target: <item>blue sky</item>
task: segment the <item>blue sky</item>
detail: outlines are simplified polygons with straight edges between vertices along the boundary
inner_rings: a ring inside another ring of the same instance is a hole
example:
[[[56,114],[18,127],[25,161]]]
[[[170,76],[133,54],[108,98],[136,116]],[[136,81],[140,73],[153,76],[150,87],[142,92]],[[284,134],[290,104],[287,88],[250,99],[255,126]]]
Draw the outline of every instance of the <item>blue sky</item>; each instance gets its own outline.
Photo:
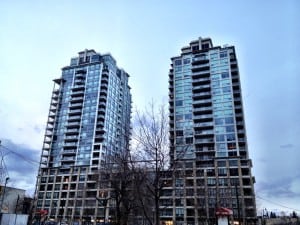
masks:
[[[60,77],[60,69],[69,63],[71,57],[76,56],[78,52],[87,48],[102,53],[110,52],[117,61],[119,67],[123,68],[131,75],[129,83],[132,88],[133,106],[141,109],[153,99],[159,102],[168,100],[168,74],[170,57],[179,55],[181,48],[200,36],[212,38],[214,45],[235,45],[238,57],[242,86],[244,107],[250,156],[253,160],[253,173],[256,178],[256,192],[259,197],[258,206],[262,208],[288,210],[272,202],[300,210],[300,139],[300,107],[299,103],[300,91],[298,85],[300,81],[300,2],[295,0],[283,1],[199,1],[193,0],[179,1],[173,0],[157,1],[102,1],[98,0],[80,1],[57,0],[47,1],[15,1],[0,1],[0,137],[2,144],[34,160],[38,160],[40,152],[49,105],[53,79]],[[5,158],[12,186],[26,189],[33,192],[37,166],[32,162],[23,162],[16,166],[13,162],[23,159],[10,152]]]

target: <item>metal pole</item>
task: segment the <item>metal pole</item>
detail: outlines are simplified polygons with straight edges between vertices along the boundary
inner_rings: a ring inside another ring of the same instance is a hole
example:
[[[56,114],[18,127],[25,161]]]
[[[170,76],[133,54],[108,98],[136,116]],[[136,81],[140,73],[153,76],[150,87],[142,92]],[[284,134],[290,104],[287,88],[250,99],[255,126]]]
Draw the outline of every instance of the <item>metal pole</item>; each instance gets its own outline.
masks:
[[[238,211],[238,219],[239,225],[241,225],[240,222],[240,210],[239,199],[237,185],[236,183],[235,186],[236,196]]]
[[[2,196],[1,203],[1,212],[2,214],[2,209],[3,205],[5,192],[7,183],[9,179],[9,177],[6,177],[5,183]]]
[[[0,224],[2,221],[2,210],[4,199],[5,192],[7,183],[9,179],[9,177],[6,177],[5,183],[2,196],[1,200],[0,211]]]
[[[19,194],[17,200],[17,201],[15,209],[15,215],[16,213],[15,218],[15,220],[14,225],[16,225],[17,217],[17,210],[19,199]]]

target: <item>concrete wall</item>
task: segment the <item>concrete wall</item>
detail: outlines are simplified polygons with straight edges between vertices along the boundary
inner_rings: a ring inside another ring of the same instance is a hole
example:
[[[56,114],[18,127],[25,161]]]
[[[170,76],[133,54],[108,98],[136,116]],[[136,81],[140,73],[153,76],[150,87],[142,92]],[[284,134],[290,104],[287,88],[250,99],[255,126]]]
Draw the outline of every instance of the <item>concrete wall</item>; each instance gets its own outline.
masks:
[[[28,217],[28,215],[20,214],[2,214],[1,222],[0,224],[3,225],[27,225]]]
[[[1,213],[15,213],[17,203],[18,201],[18,206],[22,205],[23,200],[25,196],[25,190],[15,188],[7,187],[6,186],[5,190],[3,202],[1,211],[3,212]],[[22,207],[17,207],[17,212],[17,213],[21,213],[18,209]],[[1,197],[2,199],[2,194]],[[19,195],[19,200],[18,198]]]

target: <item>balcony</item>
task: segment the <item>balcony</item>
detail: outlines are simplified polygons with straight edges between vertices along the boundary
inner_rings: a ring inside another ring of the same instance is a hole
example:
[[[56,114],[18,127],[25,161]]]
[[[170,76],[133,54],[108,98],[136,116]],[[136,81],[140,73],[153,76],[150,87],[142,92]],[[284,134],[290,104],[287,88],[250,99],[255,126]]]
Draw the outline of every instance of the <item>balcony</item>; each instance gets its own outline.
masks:
[[[200,139],[195,139],[195,144],[212,143],[214,142],[214,139],[212,138],[202,138]]]
[[[57,107],[52,105],[51,104],[49,111],[53,113],[55,113],[57,109]]]
[[[194,91],[199,90],[205,90],[203,89],[209,90],[210,89],[210,85],[209,84],[205,84],[203,85],[195,86],[191,89]]]
[[[102,142],[103,141],[105,137],[104,138],[104,134],[98,134],[100,135],[95,135],[95,142]]]
[[[212,107],[200,107],[198,108],[194,108],[193,111],[195,113],[207,113],[212,112]]]
[[[68,112],[69,116],[72,115],[76,115],[81,114],[82,110],[80,109],[77,109],[73,110],[69,110],[69,114]]]
[[[102,81],[101,85],[101,89],[103,89],[107,90],[108,89],[108,85],[105,81],[104,84]]]
[[[204,99],[200,100],[197,100],[193,101],[193,105],[197,105],[210,104],[211,105],[212,104],[212,100],[210,99]]]
[[[76,154],[76,150],[74,149],[69,149],[71,150],[64,149],[62,153],[64,155],[72,155]]]
[[[78,91],[84,91],[85,87],[84,85],[76,85],[72,87],[72,90],[73,92]]]
[[[72,103],[78,102],[82,102],[83,101],[83,97],[79,96],[81,97],[72,97],[70,101]]]
[[[79,122],[81,118],[81,116],[71,116],[68,118],[68,121],[72,122],[70,121],[76,122],[74,121]]]
[[[193,116],[193,120],[196,121],[208,121],[213,119],[213,117],[210,113],[209,115],[201,115]]]
[[[46,131],[45,136],[50,137],[53,135],[53,132],[49,131]]]
[[[208,64],[209,62],[209,60],[207,56],[200,56],[202,57],[197,57],[193,59],[192,64],[193,65]]]
[[[210,72],[208,71],[197,71],[193,73],[192,76],[193,79],[204,78],[209,79],[210,77]]]
[[[214,131],[212,130],[197,130],[196,132],[195,130],[195,135],[214,135]]]
[[[75,72],[76,75],[81,74],[85,74],[88,72],[84,69],[80,69]]]
[[[78,134],[79,133],[79,129],[67,129],[65,132],[65,133],[70,135],[71,134]]]
[[[101,81],[101,85],[105,85],[104,84],[108,85],[109,79],[105,77],[102,77]]]
[[[49,120],[46,128],[47,131],[53,131],[54,127],[54,125],[53,127],[54,122],[50,121]]]
[[[192,72],[208,71],[209,71],[210,66],[209,63],[205,63],[207,64],[197,65],[193,66],[192,68]]]
[[[63,157],[61,161],[74,161],[75,160],[75,156],[66,156],[68,157]]]
[[[104,102],[99,102],[98,106],[100,107],[98,108],[105,108],[106,107],[106,103]]]
[[[201,78],[197,78],[192,80],[192,84],[195,85],[198,83],[210,83],[210,79],[209,76],[207,77]]]
[[[42,149],[46,151],[49,151],[50,150],[50,146],[48,144],[44,144],[43,148]]]
[[[106,95],[102,95],[102,92],[100,93],[99,102],[103,102],[106,103],[106,99],[107,99]]]
[[[49,113],[49,118],[54,119],[56,117],[56,113],[52,112]],[[49,121],[48,120],[48,122],[49,122]]]
[[[106,109],[104,108],[99,108],[98,111],[100,114],[105,115]]]
[[[84,91],[73,91],[71,94],[72,99],[75,97],[83,97],[84,95]]]
[[[196,123],[194,124],[194,128],[203,127],[213,127],[214,126],[213,122],[207,122],[203,123]]]
[[[80,126],[80,122],[70,122],[65,126],[68,127],[79,127]]]
[[[52,100],[50,104],[52,106],[56,107],[58,104],[58,102],[53,100]]]
[[[194,93],[192,96],[193,98],[204,97],[210,97],[211,96],[211,92],[202,92],[198,93]]]
[[[67,135],[69,136],[65,136],[65,140],[72,141],[70,140],[77,141],[79,136],[77,135]]]
[[[47,137],[44,141],[44,144],[50,145],[52,141],[52,140],[48,138]]]
[[[82,108],[82,103],[73,103],[70,105],[70,109],[77,109]]]

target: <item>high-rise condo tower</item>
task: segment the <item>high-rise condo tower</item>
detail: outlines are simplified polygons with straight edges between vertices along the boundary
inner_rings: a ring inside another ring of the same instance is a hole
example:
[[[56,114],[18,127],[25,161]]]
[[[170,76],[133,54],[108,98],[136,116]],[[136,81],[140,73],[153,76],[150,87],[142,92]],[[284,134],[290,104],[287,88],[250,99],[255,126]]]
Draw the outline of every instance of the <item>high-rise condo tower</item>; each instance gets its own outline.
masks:
[[[161,201],[161,219],[167,224],[215,224],[216,211],[221,208],[228,208],[232,210],[235,221],[251,223],[255,221],[256,215],[256,208],[254,190],[254,178],[251,174],[252,164],[248,154],[246,133],[240,79],[236,54],[234,46],[214,47],[210,38],[199,38],[181,49],[181,55],[171,58],[172,62],[169,74],[169,99],[170,121],[170,157],[176,171],[172,185],[165,187]]]
[[[98,181],[95,175],[109,156],[119,154],[128,149],[130,131],[131,99],[130,88],[128,84],[129,75],[123,70],[118,68],[114,59],[110,54],[100,54],[92,50],[86,50],[79,53],[78,57],[72,58],[70,65],[63,68],[61,77],[54,80],[54,85],[49,112],[36,187],[36,204],[37,212],[47,212],[47,216],[57,221],[62,220],[82,222],[103,219],[106,206],[100,204],[95,197],[100,195]]]

